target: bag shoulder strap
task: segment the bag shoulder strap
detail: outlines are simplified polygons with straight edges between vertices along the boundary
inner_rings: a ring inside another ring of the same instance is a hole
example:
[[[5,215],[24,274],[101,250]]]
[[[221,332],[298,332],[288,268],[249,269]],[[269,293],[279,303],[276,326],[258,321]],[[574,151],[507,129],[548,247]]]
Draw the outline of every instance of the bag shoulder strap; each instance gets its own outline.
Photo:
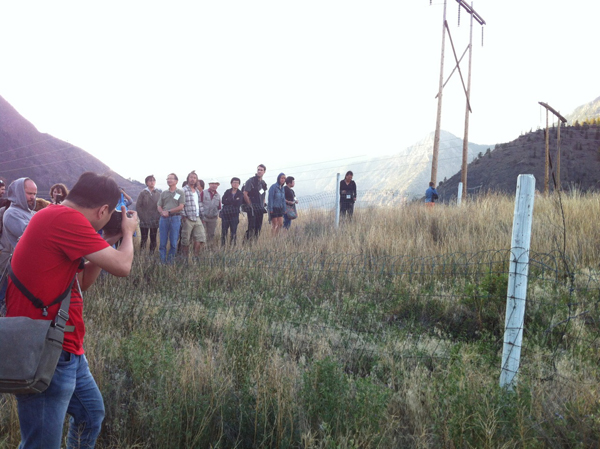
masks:
[[[77,276],[76,273],[68,288],[50,303],[51,304],[46,305],[38,298],[33,295],[19,280],[14,273],[10,264],[8,266],[8,273],[12,281],[15,285],[32,303],[36,308],[44,310],[42,311],[43,316],[47,316],[47,309],[52,306],[60,302],[63,302],[57,318],[61,315],[61,312],[66,312],[62,310],[67,303],[66,309],[67,311],[70,303],[70,292]],[[67,313],[65,323],[68,319],[68,313]]]

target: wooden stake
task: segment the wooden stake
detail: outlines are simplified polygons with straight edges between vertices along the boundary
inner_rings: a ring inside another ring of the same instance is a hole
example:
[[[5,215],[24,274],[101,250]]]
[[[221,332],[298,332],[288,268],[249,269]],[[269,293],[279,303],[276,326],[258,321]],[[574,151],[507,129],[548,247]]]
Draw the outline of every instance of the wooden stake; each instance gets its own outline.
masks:
[[[556,188],[559,192],[561,190],[560,165],[561,156],[560,145],[560,132],[561,122],[562,121],[558,120],[557,135],[557,167],[556,180],[557,184]]]
[[[549,151],[549,112],[550,111],[546,110],[546,125],[545,148],[545,173],[544,194],[547,196],[549,193],[549,160],[550,156]]]

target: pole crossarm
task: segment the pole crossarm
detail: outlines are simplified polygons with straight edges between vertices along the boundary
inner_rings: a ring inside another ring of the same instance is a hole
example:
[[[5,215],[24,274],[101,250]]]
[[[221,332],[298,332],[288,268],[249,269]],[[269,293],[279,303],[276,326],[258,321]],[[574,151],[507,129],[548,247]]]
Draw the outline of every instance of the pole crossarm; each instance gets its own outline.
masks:
[[[538,102],[540,105],[544,107],[551,112],[556,116],[564,123],[568,122],[567,121],[562,115],[553,108],[546,103],[542,102]]]
[[[467,13],[471,14],[476,21],[481,25],[485,25],[486,23],[484,19],[470,6],[462,0],[456,0],[460,7],[464,7],[467,12]]]

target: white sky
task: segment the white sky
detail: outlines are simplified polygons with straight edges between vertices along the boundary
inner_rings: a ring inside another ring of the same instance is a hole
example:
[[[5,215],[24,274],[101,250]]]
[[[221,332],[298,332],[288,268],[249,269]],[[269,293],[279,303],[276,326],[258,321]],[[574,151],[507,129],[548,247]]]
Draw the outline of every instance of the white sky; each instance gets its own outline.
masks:
[[[330,0],[112,1],[30,1],[0,2],[0,94],[37,128],[87,150],[124,176],[140,180],[152,172],[161,181],[172,170],[182,178],[193,168],[204,179],[218,177],[223,187],[231,177],[252,174],[258,162],[266,164],[271,175],[283,170],[292,175],[295,167],[355,156],[374,156],[399,152],[435,129],[441,46],[443,0],[409,0]],[[537,101],[545,101],[564,114],[600,95],[596,47],[600,2],[585,0],[530,0],[526,1],[478,0],[472,6],[487,22],[481,47],[481,26],[474,24],[473,74],[469,141],[481,144],[505,142],[546,123]],[[442,128],[463,137],[465,106],[460,80],[455,72],[444,92]],[[458,3],[447,0],[447,18],[459,57],[468,45],[469,15],[461,13],[461,27],[457,27]],[[450,44],[446,41],[445,79],[454,65]],[[462,68],[466,82],[467,64]]]

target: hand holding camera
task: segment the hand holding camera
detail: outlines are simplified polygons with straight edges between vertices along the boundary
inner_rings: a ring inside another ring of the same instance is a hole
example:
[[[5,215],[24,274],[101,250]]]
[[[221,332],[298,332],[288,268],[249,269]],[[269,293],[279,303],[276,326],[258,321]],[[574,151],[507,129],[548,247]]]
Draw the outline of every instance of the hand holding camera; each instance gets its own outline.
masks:
[[[131,234],[132,235],[134,234],[137,228],[138,224],[138,216],[136,211],[127,211],[124,205],[121,208],[122,219],[121,222],[121,231],[123,235]]]

